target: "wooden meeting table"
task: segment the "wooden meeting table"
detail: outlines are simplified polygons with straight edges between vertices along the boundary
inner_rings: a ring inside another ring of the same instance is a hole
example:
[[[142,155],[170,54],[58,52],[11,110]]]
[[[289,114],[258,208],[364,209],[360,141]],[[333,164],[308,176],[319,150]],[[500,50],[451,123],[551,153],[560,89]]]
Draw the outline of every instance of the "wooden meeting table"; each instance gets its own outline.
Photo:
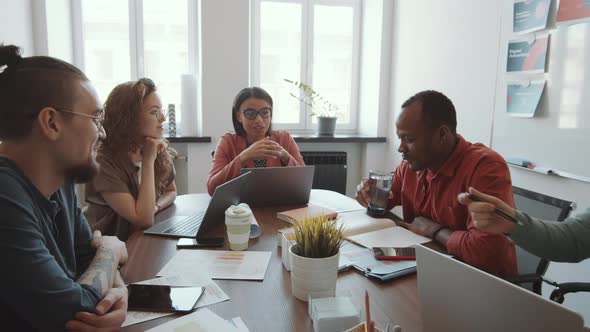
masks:
[[[284,207],[253,208],[254,215],[261,227],[262,232],[260,237],[249,241],[249,251],[270,251],[272,255],[263,281],[215,280],[231,300],[207,306],[211,310],[224,319],[229,319],[240,316],[250,331],[313,331],[313,324],[308,315],[308,304],[297,299],[291,293],[290,273],[283,267],[281,257],[281,248],[277,246],[277,231],[290,225],[276,218],[276,213],[301,206],[282,206]],[[362,307],[365,290],[369,293],[371,305],[371,316],[378,326],[386,326],[388,322],[402,327],[404,332],[422,331],[422,324],[417,291],[417,280],[414,274],[381,284],[354,270],[339,272],[337,283],[337,294],[349,294],[357,306]],[[176,238],[151,235],[135,232],[127,241],[129,257],[128,263],[120,269],[126,283],[132,283],[153,278],[160,270],[176,253]],[[210,199],[207,194],[191,194],[178,196],[174,204],[156,216],[156,223],[175,215],[190,215],[206,208]],[[173,315],[125,327],[122,331],[144,331],[179,316]],[[229,250],[224,223],[207,232],[210,237],[226,237],[225,247],[221,250]]]

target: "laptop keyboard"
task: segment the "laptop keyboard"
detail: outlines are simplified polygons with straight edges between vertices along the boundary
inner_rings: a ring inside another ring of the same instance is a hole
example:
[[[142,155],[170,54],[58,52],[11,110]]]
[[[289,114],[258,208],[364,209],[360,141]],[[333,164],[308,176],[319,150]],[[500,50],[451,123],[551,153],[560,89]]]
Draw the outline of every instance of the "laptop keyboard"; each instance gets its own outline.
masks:
[[[163,231],[163,233],[168,234],[176,234],[185,236],[190,237],[195,236],[196,233],[202,222],[205,212],[205,211],[199,213],[192,216],[188,217]]]

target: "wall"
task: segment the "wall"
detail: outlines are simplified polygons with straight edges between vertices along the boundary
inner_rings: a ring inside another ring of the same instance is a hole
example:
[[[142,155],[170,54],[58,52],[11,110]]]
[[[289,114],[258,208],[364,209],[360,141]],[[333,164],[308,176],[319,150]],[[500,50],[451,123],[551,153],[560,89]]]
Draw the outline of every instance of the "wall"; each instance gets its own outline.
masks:
[[[9,44],[14,44],[21,47],[23,50],[23,56],[29,56],[35,54],[33,31],[33,17],[31,7],[31,1],[29,0],[14,1],[10,0],[0,0],[0,30],[0,43]]]
[[[399,112],[399,107],[407,97],[417,91],[425,89],[439,89],[452,99],[458,111],[458,131],[468,140],[482,142],[493,147],[491,139],[493,114],[498,96],[496,90],[496,76],[501,55],[499,44],[502,28],[511,23],[510,18],[502,17],[507,0],[499,1],[476,1],[462,0],[444,1],[415,0],[411,1],[396,1],[393,11],[393,39],[391,98],[392,109],[389,122],[393,124]],[[511,168],[513,184],[524,188],[577,202],[580,208],[590,206],[590,184],[562,178],[558,178],[517,169]],[[547,276],[560,281],[587,281],[590,274],[590,259],[579,264],[567,264],[551,263]],[[564,304],[581,313],[585,318],[586,322],[590,322],[590,293],[569,294]],[[398,141],[394,135],[389,135],[389,144],[391,149],[397,148]],[[400,164],[399,154],[393,153],[388,156],[393,164]],[[560,146],[547,146],[548,150],[559,150]],[[543,292],[548,295],[551,290],[548,286]],[[394,133],[394,125],[389,130]]]

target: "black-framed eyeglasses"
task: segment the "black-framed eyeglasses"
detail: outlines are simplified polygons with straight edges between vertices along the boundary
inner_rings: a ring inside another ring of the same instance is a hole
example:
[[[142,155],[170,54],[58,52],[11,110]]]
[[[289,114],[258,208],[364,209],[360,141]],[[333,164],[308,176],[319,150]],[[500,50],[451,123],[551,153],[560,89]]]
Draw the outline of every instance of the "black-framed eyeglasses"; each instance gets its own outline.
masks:
[[[259,114],[262,119],[266,119],[272,115],[272,108],[268,107],[266,107],[259,110],[251,109],[247,109],[239,111],[240,112],[248,119],[250,120],[254,120]]]
[[[98,131],[99,131],[103,128],[104,118],[104,111],[102,108],[97,110],[97,111],[99,115],[98,116],[67,110],[58,108],[54,108],[55,110],[59,112],[77,115],[89,118],[91,118],[94,123],[96,126]]]

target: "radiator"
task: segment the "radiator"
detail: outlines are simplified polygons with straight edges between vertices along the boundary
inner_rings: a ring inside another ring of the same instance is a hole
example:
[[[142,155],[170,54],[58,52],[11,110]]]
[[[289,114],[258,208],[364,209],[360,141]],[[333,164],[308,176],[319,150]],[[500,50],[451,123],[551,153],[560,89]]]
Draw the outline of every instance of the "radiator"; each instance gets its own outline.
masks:
[[[301,153],[306,165],[315,165],[314,178],[312,188],[317,189],[325,189],[335,191],[345,195],[346,191],[347,169],[347,156],[346,152],[301,152]]]

